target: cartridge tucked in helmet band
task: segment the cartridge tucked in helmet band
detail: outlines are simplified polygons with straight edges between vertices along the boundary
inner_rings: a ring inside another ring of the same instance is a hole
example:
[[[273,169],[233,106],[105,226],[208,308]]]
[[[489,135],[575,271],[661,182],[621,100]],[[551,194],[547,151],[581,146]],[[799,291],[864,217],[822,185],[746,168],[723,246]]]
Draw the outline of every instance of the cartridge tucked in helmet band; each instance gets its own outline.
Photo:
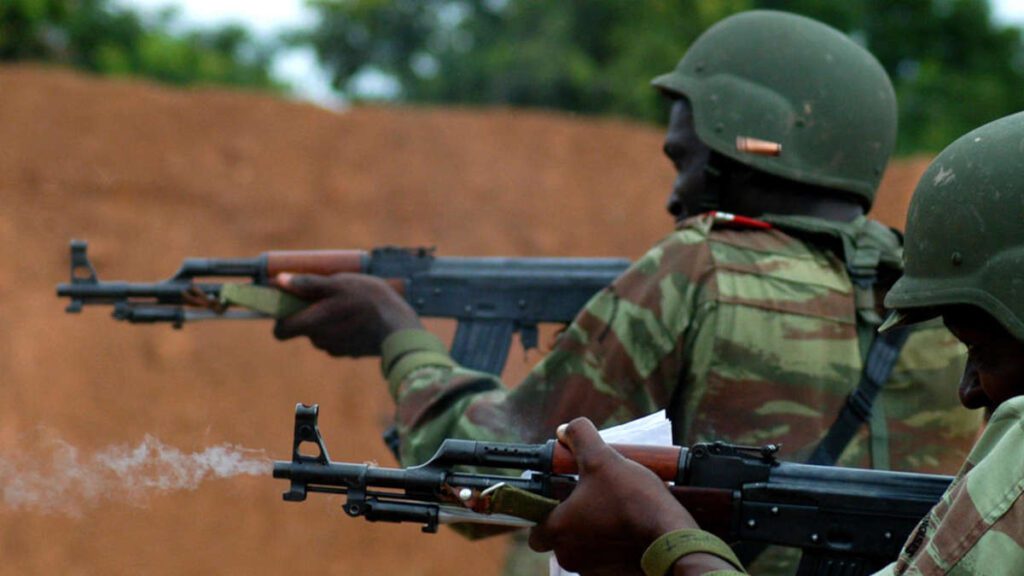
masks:
[[[791,180],[852,193],[869,209],[894,145],[897,125],[897,108],[892,85],[883,68],[872,55],[837,30],[809,18],[775,11],[751,11],[728,17],[710,28],[693,43],[674,71],[655,78],[652,84],[671,96],[686,96],[693,107],[697,134],[711,149],[756,169]],[[767,142],[771,147],[748,148],[736,143]]]

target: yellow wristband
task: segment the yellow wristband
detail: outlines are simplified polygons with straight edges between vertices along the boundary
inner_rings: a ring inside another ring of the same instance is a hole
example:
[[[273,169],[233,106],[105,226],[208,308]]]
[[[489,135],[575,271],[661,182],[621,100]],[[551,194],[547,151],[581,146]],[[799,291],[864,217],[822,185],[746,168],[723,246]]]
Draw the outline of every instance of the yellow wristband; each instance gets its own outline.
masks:
[[[727,544],[713,534],[697,529],[683,529],[667,533],[659,537],[647,548],[641,560],[641,566],[646,576],[665,576],[676,562],[684,556],[696,553],[706,553],[719,557],[733,565],[737,570],[739,574],[745,574],[742,564]]]
[[[411,352],[424,351],[446,354],[447,350],[442,342],[433,334],[427,331],[418,329],[408,329],[395,332],[389,336],[382,342],[381,365],[382,372],[386,379],[391,370],[401,357]]]
[[[414,371],[427,366],[454,367],[455,363],[446,352],[442,353],[425,351],[413,351],[399,358],[389,370],[386,377],[388,381],[394,388],[393,393],[397,393],[398,387],[405,378]]]

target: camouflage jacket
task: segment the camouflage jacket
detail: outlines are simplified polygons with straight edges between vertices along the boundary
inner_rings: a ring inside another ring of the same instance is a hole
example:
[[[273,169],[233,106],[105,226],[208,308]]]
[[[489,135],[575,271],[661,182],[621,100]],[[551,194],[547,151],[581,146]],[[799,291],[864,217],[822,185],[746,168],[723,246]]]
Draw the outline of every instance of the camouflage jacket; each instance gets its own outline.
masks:
[[[996,409],[985,431],[971,452],[951,486],[939,502],[911,535],[897,562],[884,570],[882,574],[917,576],[938,574],[951,576],[970,575],[1021,574],[1024,570],[1024,452],[1024,397],[1017,397],[1006,401]]]
[[[706,215],[687,220],[649,251],[609,287],[596,295],[558,339],[553,349],[520,385],[509,390],[496,377],[458,367],[447,355],[442,344],[421,331],[398,333],[385,342],[383,367],[396,403],[403,465],[425,461],[445,437],[535,442],[552,437],[557,424],[585,415],[601,426],[616,424],[665,408],[673,421],[675,441],[681,445],[709,439],[751,444],[781,441],[786,459],[803,459],[831,425],[847,394],[856,386],[862,368],[854,290],[846,264],[864,254],[857,244],[868,246],[881,267],[899,268],[899,241],[894,233],[864,218],[845,225],[812,218],[776,218],[772,230],[725,228]],[[870,431],[863,430],[840,459],[840,464],[950,473],[964,460],[980,424],[980,415],[961,409],[954,391],[964,364],[964,348],[943,328],[935,323],[917,328],[909,338],[887,386],[878,399]]]

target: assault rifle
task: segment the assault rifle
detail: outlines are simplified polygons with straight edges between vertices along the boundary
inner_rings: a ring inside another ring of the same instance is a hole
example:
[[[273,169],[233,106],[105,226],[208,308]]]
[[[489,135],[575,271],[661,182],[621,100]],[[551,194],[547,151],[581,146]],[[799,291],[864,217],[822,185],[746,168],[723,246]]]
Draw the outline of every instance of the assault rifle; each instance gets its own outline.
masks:
[[[87,242],[71,241],[71,282],[57,286],[58,296],[71,298],[66,312],[78,313],[87,305],[113,305],[113,318],[132,323],[168,323],[179,329],[186,322],[209,319],[281,317],[305,307],[304,302],[273,287],[273,278],[281,272],[328,275],[340,272],[363,273],[385,278],[423,317],[452,318],[459,322],[451,350],[453,358],[466,367],[497,374],[503,370],[513,335],[518,331],[525,350],[537,346],[539,323],[569,323],[592,296],[626,270],[630,261],[616,258],[552,258],[436,257],[432,248],[381,247],[368,252],[359,250],[271,251],[252,258],[188,258],[171,278],[156,283],[100,282],[87,254]],[[212,282],[224,278],[242,279],[240,283]]]
[[[798,575],[866,575],[893,561],[912,530],[942,495],[953,479],[946,476],[831,467],[777,461],[777,446],[751,447],[716,442],[696,444],[690,448],[613,445],[621,454],[649,468],[670,485],[673,495],[684,504],[703,527],[730,542],[755,542],[801,548],[803,552]],[[522,526],[531,524],[515,514],[530,507],[511,508],[499,494],[509,491],[559,500],[567,497],[575,484],[575,460],[568,450],[554,441],[536,445],[494,443],[446,439],[432,459],[417,467],[398,469],[331,461],[318,428],[318,406],[296,405],[292,460],[274,462],[273,477],[291,481],[284,500],[303,501],[310,492],[345,495],[343,509],[347,515],[373,521],[418,523],[425,532],[435,532],[440,524],[468,522]],[[494,475],[466,472],[464,466],[496,469]],[[523,475],[501,475],[497,469],[530,471]]]

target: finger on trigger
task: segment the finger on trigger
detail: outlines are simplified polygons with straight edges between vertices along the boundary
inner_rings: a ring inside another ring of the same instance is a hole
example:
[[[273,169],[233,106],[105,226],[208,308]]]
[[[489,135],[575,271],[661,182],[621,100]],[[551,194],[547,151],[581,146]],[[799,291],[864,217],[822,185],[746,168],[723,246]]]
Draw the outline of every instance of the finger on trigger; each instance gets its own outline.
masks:
[[[295,334],[289,329],[287,324],[289,319],[282,319],[275,322],[273,332],[274,337],[279,340],[286,340],[292,338]]]

